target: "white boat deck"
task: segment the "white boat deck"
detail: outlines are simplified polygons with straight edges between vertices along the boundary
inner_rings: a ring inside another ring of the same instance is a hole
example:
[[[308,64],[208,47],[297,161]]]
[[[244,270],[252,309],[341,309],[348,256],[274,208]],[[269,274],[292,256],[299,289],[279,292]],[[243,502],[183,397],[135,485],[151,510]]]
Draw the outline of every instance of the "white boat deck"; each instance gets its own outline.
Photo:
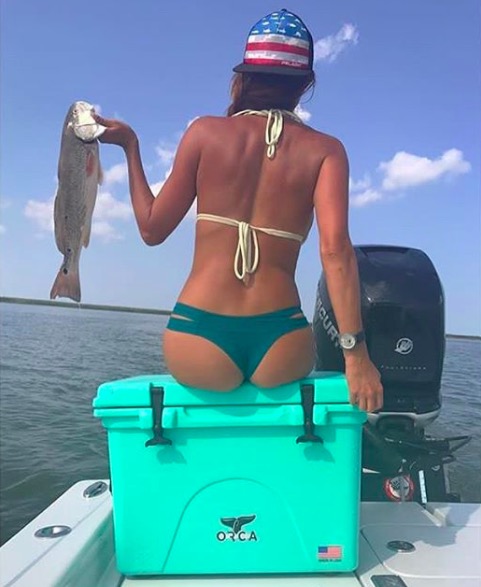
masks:
[[[115,567],[110,493],[106,492],[97,497],[85,498],[82,493],[93,481],[84,481],[75,485],[0,549],[0,587],[221,587],[370,587],[481,587],[481,504],[428,504],[426,509],[415,503],[361,503],[360,565],[355,573],[308,576],[238,577],[182,577],[124,578],[119,575]],[[69,526],[73,529],[69,534],[56,538],[37,538],[34,533],[43,526]],[[404,541],[413,544],[415,548],[412,552],[395,552],[386,545],[392,541]]]

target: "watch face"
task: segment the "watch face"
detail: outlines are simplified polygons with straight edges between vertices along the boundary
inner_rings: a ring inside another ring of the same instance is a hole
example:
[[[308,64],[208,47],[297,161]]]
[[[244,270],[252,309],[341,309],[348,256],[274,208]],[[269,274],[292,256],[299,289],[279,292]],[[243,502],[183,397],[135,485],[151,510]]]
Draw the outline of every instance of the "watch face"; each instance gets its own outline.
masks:
[[[344,334],[340,336],[340,343],[341,347],[348,350],[353,348],[355,346],[356,342],[356,337],[351,334]]]

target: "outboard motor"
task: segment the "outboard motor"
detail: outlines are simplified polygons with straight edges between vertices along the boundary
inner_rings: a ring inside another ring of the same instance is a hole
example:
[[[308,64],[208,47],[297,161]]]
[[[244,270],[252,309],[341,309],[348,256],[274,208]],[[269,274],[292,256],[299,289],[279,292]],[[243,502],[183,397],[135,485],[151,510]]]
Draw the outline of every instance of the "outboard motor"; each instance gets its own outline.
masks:
[[[367,245],[354,247],[359,269],[362,320],[370,357],[380,372],[384,389],[384,405],[376,414],[370,414],[364,430],[363,445],[363,468],[369,470],[370,475],[363,474],[363,499],[403,499],[453,501],[458,497],[447,493],[444,465],[454,460],[452,453],[469,441],[468,436],[437,440],[426,437],[423,429],[439,415],[441,407],[440,390],[445,348],[444,292],[439,277],[429,257],[421,250],[407,247]],[[338,330],[324,274],[318,285],[313,327],[316,344],[316,371],[345,371],[344,357],[338,342]],[[425,488],[430,483],[430,492]]]
[[[442,285],[433,264],[425,253],[420,250],[406,247],[386,246],[356,246],[355,250],[359,269],[362,319],[366,335],[366,342],[371,359],[381,373],[384,390],[384,404],[380,414],[370,420],[377,419],[383,415],[406,415],[418,426],[424,426],[438,416],[441,407],[440,390],[445,348],[444,299]],[[319,280],[313,326],[316,341],[317,355],[316,370],[344,371],[343,354],[337,342],[337,327],[324,275]]]

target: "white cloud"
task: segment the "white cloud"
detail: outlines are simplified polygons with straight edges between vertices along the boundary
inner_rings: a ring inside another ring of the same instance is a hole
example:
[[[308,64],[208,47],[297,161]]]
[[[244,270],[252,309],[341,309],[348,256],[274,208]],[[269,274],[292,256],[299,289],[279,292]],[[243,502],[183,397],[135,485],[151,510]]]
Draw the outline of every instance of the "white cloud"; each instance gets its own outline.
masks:
[[[369,175],[368,174],[364,174],[363,178],[360,180],[355,181],[350,176],[349,179],[349,190],[350,192],[361,191],[367,190],[371,185],[371,179]]]
[[[133,212],[130,204],[119,200],[115,199],[111,193],[106,191],[102,191],[98,194],[93,216],[95,221],[101,221],[114,219],[127,220],[132,216]]]
[[[166,171],[163,179],[149,186],[154,196],[156,197],[163,186],[165,182],[170,175],[172,171],[173,167],[172,168],[172,164]]]
[[[172,163],[175,156],[176,148],[169,145],[165,143],[161,142],[161,144],[156,147],[156,152],[160,160],[161,164],[170,166]]]
[[[433,160],[426,157],[422,157],[402,151],[398,152],[389,162],[381,162],[378,169],[385,174],[382,184],[383,189],[390,191],[419,185],[436,180],[445,175],[456,175],[466,173],[470,171],[471,167],[470,163],[465,160],[462,151],[453,148],[446,151],[438,158]]]
[[[155,198],[158,194],[165,182],[165,179],[153,184],[150,184],[149,186]]]
[[[324,61],[331,62],[335,61],[342,51],[344,51],[348,46],[357,44],[359,39],[359,33],[355,25],[346,22],[336,34],[325,37],[315,42],[314,49],[314,61]]]
[[[350,201],[353,206],[357,207],[361,207],[383,199],[383,195],[381,191],[369,188],[363,192],[350,197]]]
[[[299,105],[295,108],[294,113],[296,114],[300,117],[303,122],[307,122],[311,119],[312,113],[302,107],[302,105]]]
[[[381,162],[377,169],[383,173],[381,186],[376,188],[371,186],[371,177],[367,174],[360,180],[356,181],[349,177],[349,190],[351,194],[350,201],[352,206],[361,207],[387,198],[392,199],[392,192],[406,188],[411,188],[423,184],[435,181],[444,176],[451,175],[457,175],[469,172],[472,164],[465,160],[462,151],[453,148],[446,151],[436,159],[431,159],[400,151],[388,162]]]
[[[111,242],[117,240],[122,240],[123,236],[108,222],[104,221],[92,221],[92,234],[100,238],[105,242]]]
[[[12,202],[12,201],[6,198],[2,197],[0,200],[0,210],[4,210],[11,206]],[[5,225],[1,224],[0,225],[0,235],[2,235],[6,233],[6,229]]]
[[[42,232],[53,232],[54,228],[53,214],[54,206],[54,196],[52,198],[45,202],[33,200],[28,200],[24,210],[25,216],[33,221]]]
[[[130,203],[118,200],[108,191],[102,191],[98,194],[92,221],[92,235],[99,237],[105,243],[123,239],[122,235],[113,225],[111,221],[116,220],[128,221],[132,216],[133,211]]]
[[[160,164],[171,168],[178,147],[178,143],[186,131],[200,116],[196,116],[188,121],[184,130],[174,135],[174,140],[167,141],[165,140],[161,140],[155,150],[160,160]],[[171,169],[169,169],[168,174],[170,174]]]
[[[126,163],[120,163],[113,166],[107,170],[103,172],[103,185],[111,185],[115,183],[123,183],[127,180],[128,176],[128,169]]]

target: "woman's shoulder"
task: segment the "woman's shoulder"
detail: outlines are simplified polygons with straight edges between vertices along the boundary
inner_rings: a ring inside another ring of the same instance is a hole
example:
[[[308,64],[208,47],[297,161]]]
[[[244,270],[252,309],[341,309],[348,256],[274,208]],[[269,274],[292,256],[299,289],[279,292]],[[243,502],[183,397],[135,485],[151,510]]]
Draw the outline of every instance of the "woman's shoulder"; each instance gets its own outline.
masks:
[[[199,116],[190,121],[184,134],[193,136],[204,137],[212,136],[211,134],[213,130],[217,131],[223,126],[229,123],[231,119],[225,116],[203,115],[205,116]]]
[[[326,144],[334,146],[342,144],[341,140],[337,137],[316,128],[306,123],[303,123],[302,128],[304,128],[312,137],[315,140],[324,142]]]
[[[204,115],[202,116],[198,116],[191,120],[188,124],[188,129],[195,127],[196,128],[201,128],[208,127],[212,125],[217,125],[222,124],[228,121],[232,120],[231,117],[224,116],[208,115]]]
[[[239,119],[226,116],[203,115],[196,118],[190,122],[184,134],[184,140],[196,143],[202,147],[209,145],[223,145],[228,139],[231,143],[233,138],[237,133],[239,129],[237,125]]]
[[[321,130],[315,128],[305,123],[302,126],[305,139],[311,142],[311,148],[320,149],[326,154],[338,154],[345,153],[345,148],[341,139],[331,134],[329,134]]]

